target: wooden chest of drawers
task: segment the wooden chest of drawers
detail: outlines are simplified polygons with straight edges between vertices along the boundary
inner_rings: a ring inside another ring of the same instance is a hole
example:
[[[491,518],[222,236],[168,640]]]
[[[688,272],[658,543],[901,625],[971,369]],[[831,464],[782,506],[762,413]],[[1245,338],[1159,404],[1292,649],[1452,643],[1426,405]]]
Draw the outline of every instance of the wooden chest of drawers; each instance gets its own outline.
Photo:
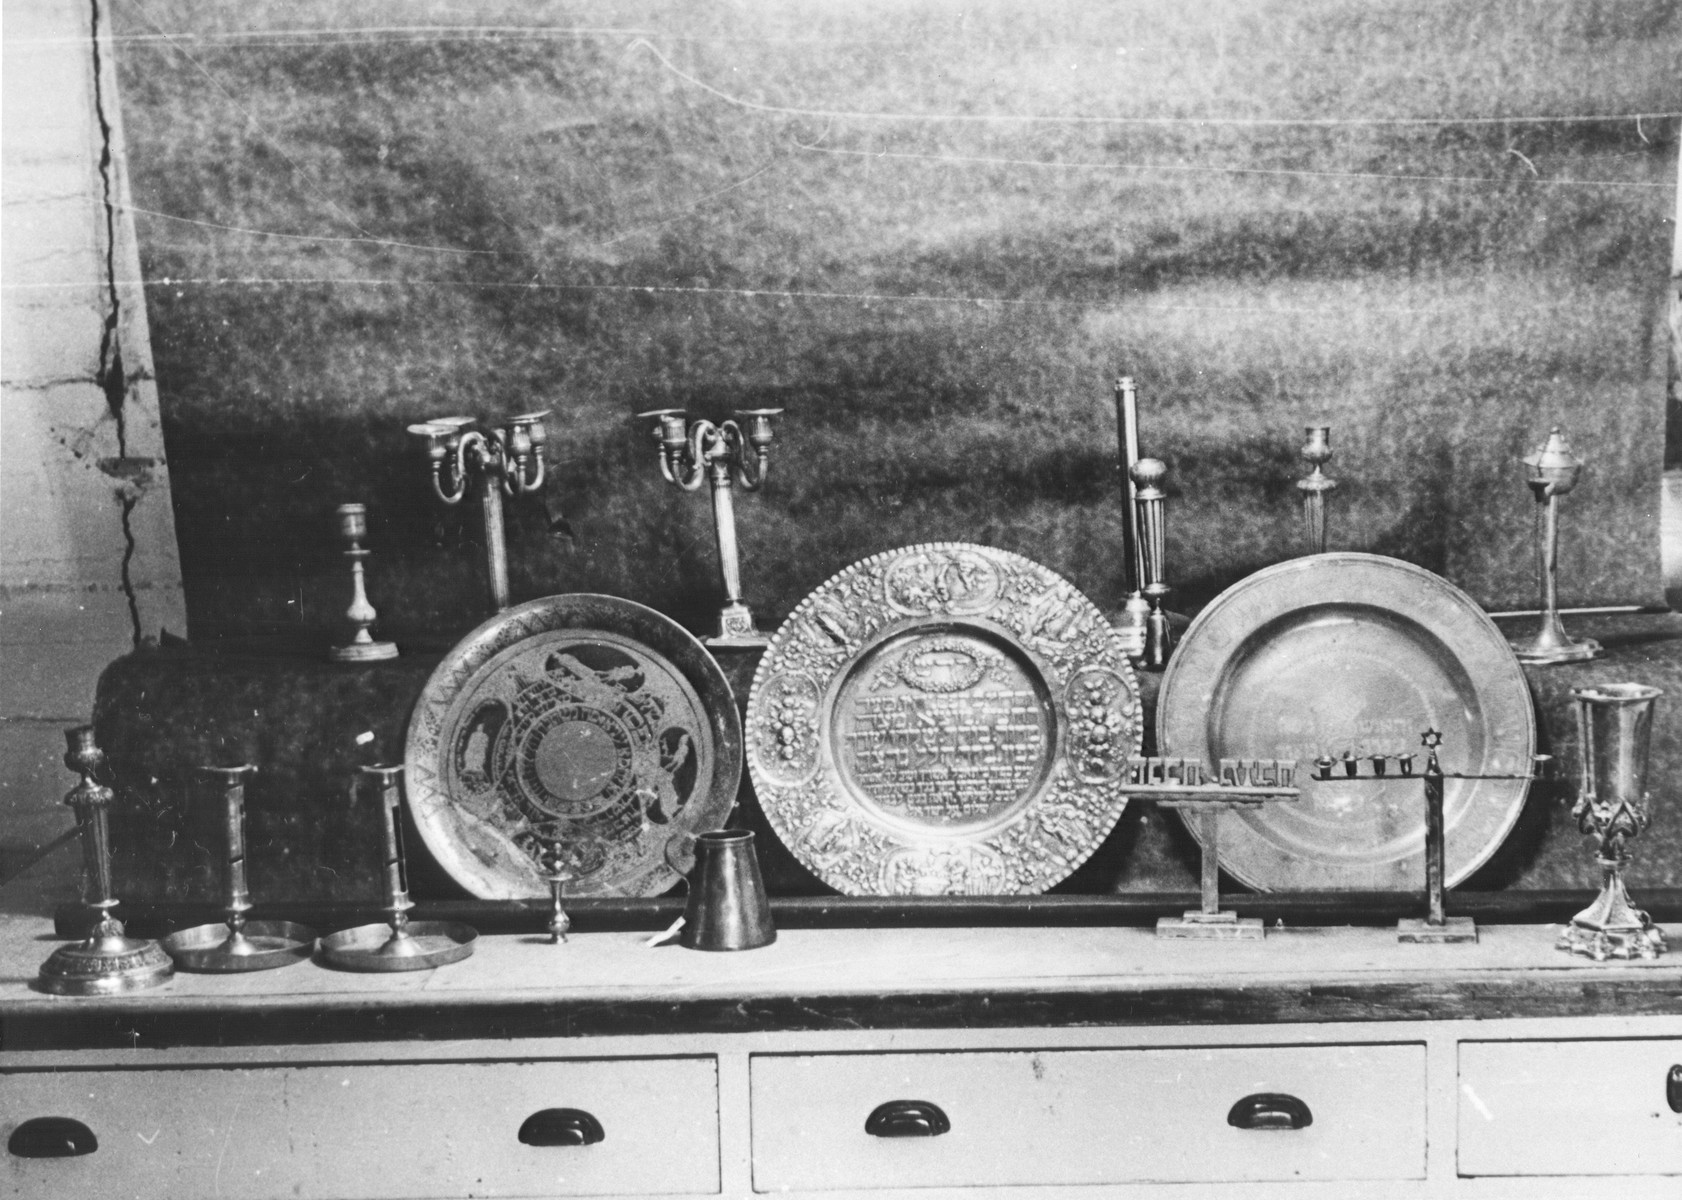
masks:
[[[866,1200],[899,1193],[934,1200],[984,1188],[989,1197],[1392,1197],[1659,1198],[1682,1194],[1682,963],[1595,965],[1554,957],[1546,928],[1492,927],[1474,947],[1399,947],[1385,930],[1294,931],[1241,947],[1160,943],[1140,929],[787,931],[772,948],[735,956],[646,948],[637,934],[587,934],[558,949],[490,936],[466,963],[419,976],[371,980],[305,965],[253,978],[182,977],[151,994],[100,1000],[50,999],[25,986],[46,950],[45,923],[0,918],[0,1136],[15,1144],[45,1119],[74,1123],[98,1149],[65,1157],[4,1156],[0,1194],[23,1197],[817,1196]]]

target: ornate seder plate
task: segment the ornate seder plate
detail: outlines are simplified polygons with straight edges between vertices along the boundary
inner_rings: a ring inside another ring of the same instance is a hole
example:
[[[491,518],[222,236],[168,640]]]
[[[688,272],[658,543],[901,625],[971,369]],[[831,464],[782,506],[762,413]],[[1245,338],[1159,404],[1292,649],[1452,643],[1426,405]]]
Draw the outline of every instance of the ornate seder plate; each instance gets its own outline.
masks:
[[[1157,725],[1161,754],[1216,762],[1223,757],[1255,756],[1298,760],[1299,801],[1221,815],[1219,865],[1237,880],[1259,889],[1418,890],[1424,886],[1423,731],[1441,730],[1440,760],[1446,774],[1528,775],[1536,740],[1532,701],[1523,673],[1503,635],[1467,595],[1432,572],[1398,560],[1361,553],[1329,553],[1292,560],[1258,572],[1223,592],[1193,621],[1171,659],[1158,696]],[[1448,780],[1445,786],[1446,875],[1449,886],[1464,879],[1493,854],[1519,816],[1529,784],[1524,780]],[[1416,777],[1378,782],[1312,780],[1316,757],[1414,753]]]
[[[825,882],[847,894],[997,894],[1042,892],[1064,878],[1093,853],[1118,821],[1126,802],[1116,787],[1128,756],[1138,752],[1142,727],[1137,682],[1121,646],[1101,612],[1062,577],[1018,555],[973,544],[922,544],[873,556],[842,571],[806,597],[777,633],[754,675],[746,728],[749,768],[767,820],[797,858]]]
[[[577,880],[568,885],[568,896],[659,894],[680,878],[665,860],[666,843],[683,834],[722,828],[735,801],[742,765],[741,725],[734,697],[720,668],[698,640],[666,616],[630,601],[601,595],[567,594],[531,601],[506,610],[475,629],[444,658],[429,680],[410,720],[406,752],[407,796],[417,827],[436,860],[474,896],[490,899],[540,898],[550,894],[539,860],[545,840],[558,837]]]

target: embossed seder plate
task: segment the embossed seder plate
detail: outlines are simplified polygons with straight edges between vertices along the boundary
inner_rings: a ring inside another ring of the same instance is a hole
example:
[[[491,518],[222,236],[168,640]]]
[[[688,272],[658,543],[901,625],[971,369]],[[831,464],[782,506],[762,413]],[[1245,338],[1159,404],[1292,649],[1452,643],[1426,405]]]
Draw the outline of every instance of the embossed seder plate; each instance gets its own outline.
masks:
[[[568,896],[655,895],[680,878],[664,858],[668,840],[722,827],[734,805],[742,767],[741,723],[727,678],[698,640],[666,616],[630,601],[601,595],[567,594],[531,601],[506,610],[475,629],[444,658],[429,680],[410,720],[406,753],[407,797],[418,828],[438,862],[474,896],[490,899],[540,898],[549,894],[540,862],[545,840],[558,836],[575,881],[567,885]]]
[[[1141,723],[1137,683],[1124,651],[1101,612],[1065,579],[1019,555],[977,545],[943,543],[912,546],[870,557],[842,571],[806,597],[776,634],[755,675],[747,712],[748,765],[769,823],[800,861],[830,886],[850,895],[1041,893],[1073,872],[1109,834],[1127,802],[1116,786],[1128,756],[1139,752]]]
[[[1423,731],[1434,728],[1443,734],[1439,760],[1448,774],[1524,776],[1530,772],[1536,737],[1531,697],[1521,669],[1501,632],[1464,592],[1427,570],[1393,559],[1361,553],[1330,553],[1293,560],[1255,573],[1218,596],[1189,627],[1171,659],[1158,697],[1157,724],[1161,754],[1205,759],[1252,756],[1298,760],[1299,801],[1222,814],[1218,848],[1221,868],[1256,889],[1418,890],[1424,886]],[[1523,779],[1448,780],[1445,784],[1445,875],[1450,886],[1462,881],[1493,854],[1520,815],[1529,783]],[[1313,780],[1314,760],[1322,754],[1341,759],[1346,752],[1361,756],[1414,753],[1416,777],[1399,779],[1393,764],[1385,781]]]

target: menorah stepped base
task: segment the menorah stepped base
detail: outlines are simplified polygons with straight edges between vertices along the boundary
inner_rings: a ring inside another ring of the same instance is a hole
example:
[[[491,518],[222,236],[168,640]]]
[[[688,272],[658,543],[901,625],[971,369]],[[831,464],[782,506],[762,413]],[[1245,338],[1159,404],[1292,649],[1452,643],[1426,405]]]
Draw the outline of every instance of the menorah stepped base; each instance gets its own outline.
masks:
[[[1258,918],[1241,918],[1235,912],[1225,911],[1210,913],[1195,910],[1186,912],[1181,918],[1164,917],[1159,919],[1156,928],[1158,938],[1208,940],[1262,940],[1265,936],[1263,922]]]
[[[1475,921],[1468,917],[1447,917],[1441,925],[1433,924],[1424,918],[1404,918],[1399,921],[1397,927],[1397,942],[1407,944],[1475,943],[1479,940]]]

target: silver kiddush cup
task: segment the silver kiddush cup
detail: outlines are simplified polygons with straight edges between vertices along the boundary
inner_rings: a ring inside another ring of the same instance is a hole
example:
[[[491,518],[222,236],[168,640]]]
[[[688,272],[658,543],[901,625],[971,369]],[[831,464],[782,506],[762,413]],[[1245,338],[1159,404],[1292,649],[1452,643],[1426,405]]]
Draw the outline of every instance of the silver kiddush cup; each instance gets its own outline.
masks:
[[[1604,885],[1597,899],[1564,927],[1557,948],[1601,961],[1610,958],[1654,958],[1666,950],[1665,938],[1646,913],[1632,906],[1621,875],[1630,860],[1627,845],[1650,821],[1647,776],[1653,713],[1661,689],[1633,682],[1592,686],[1573,691],[1579,737],[1580,775],[1578,797],[1572,811],[1582,832],[1597,838]]]
[[[726,830],[701,833],[693,841],[695,864],[689,875],[688,899],[679,941],[686,948],[713,951],[747,950],[769,945],[777,939],[768,898],[758,863],[752,830]]]

